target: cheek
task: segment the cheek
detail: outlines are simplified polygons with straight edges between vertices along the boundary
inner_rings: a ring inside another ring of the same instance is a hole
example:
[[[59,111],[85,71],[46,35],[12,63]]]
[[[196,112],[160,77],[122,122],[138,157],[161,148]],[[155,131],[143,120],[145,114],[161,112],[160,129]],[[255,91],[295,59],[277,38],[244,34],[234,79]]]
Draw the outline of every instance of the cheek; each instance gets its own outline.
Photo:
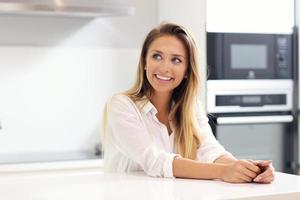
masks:
[[[184,67],[182,68],[184,69],[181,69],[176,72],[177,76],[176,84],[178,84],[179,85],[184,79],[186,71]]]
[[[180,79],[183,79],[185,75],[186,71],[186,67],[183,66],[183,67],[178,70],[177,73],[178,77],[180,77]]]
[[[146,76],[149,82],[151,82],[153,72],[153,68],[151,64],[146,66],[146,71],[145,69]]]
[[[151,61],[148,61],[146,67],[147,74],[151,75],[152,74],[157,70],[158,67],[159,69],[159,65],[155,62]]]

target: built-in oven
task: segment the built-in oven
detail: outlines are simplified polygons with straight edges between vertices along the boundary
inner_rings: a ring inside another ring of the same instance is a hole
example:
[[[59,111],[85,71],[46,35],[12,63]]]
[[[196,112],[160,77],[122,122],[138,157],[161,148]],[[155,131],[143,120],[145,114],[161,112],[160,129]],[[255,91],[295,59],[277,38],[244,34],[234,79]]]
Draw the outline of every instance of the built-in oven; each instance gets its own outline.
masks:
[[[229,151],[239,158],[260,159],[272,160],[276,170],[291,173],[296,173],[297,167],[297,145],[298,138],[296,121],[298,116],[295,113],[297,95],[297,74],[295,56],[296,28],[293,33],[289,34],[235,33],[207,32],[207,67],[208,73],[206,105],[213,131],[220,143]]]
[[[272,160],[276,170],[283,172],[293,172],[293,160],[292,156],[293,150],[290,144],[290,139],[292,135],[292,126],[294,117],[291,112],[292,107],[293,89],[293,80],[284,80],[208,80],[207,85],[207,110],[209,114],[210,122],[214,133],[219,142],[230,152],[238,158],[249,159],[255,159]]]
[[[292,79],[292,34],[277,34],[233,33],[219,33],[209,32],[207,35],[207,60],[209,72],[209,78],[212,79]]]

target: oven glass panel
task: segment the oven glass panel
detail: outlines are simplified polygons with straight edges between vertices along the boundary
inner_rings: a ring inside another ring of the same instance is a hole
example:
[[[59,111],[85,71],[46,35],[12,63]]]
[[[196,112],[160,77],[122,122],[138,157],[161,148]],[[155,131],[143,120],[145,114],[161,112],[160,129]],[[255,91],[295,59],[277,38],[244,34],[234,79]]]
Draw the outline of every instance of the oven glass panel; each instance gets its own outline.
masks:
[[[266,45],[258,44],[232,44],[231,46],[230,44],[231,60],[231,68],[234,69],[266,69],[267,67],[267,56],[268,58],[267,51],[267,47]]]

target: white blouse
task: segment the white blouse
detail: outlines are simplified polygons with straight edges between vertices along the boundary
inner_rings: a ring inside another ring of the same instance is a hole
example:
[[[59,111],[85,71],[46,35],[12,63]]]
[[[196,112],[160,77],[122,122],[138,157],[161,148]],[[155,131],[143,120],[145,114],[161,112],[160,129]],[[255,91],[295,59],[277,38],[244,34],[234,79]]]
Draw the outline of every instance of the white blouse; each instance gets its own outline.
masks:
[[[144,170],[149,176],[164,177],[173,177],[172,163],[175,156],[177,155],[174,143],[174,132],[169,136],[168,131],[165,125],[159,122],[156,116],[157,110],[151,102],[147,101],[143,107],[138,103],[134,103],[130,98],[122,94],[116,94],[108,101],[107,130],[105,134],[104,148],[104,166],[107,171],[124,172]],[[201,144],[197,151],[197,160],[201,162],[212,163],[219,157],[226,154],[230,154],[219,143],[213,135],[204,111],[197,111],[197,118],[202,136]]]

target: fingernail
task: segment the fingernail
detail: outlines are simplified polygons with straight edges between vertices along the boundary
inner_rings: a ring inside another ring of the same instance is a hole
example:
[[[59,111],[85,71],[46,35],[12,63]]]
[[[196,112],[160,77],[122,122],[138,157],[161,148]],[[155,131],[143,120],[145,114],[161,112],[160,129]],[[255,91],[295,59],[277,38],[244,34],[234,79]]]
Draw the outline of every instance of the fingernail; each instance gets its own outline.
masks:
[[[258,176],[254,179],[254,181],[258,181],[262,178],[259,176]]]

